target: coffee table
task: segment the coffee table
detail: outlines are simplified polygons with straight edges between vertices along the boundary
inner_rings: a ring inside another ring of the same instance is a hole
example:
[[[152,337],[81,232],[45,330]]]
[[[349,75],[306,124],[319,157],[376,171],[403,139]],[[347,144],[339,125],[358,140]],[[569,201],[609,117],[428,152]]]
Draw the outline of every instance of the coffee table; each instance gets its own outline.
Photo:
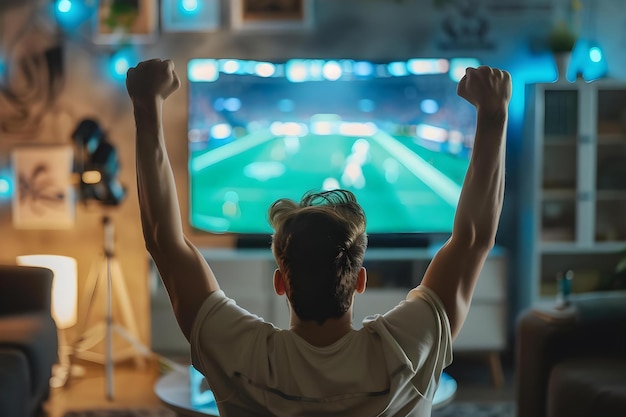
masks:
[[[191,396],[189,382],[189,374],[178,371],[171,371],[163,376],[156,382],[154,390],[158,398],[169,408],[175,411],[178,416],[219,416],[218,410],[215,404],[201,407],[195,406],[191,404]]]
[[[202,407],[192,406],[189,383],[189,375],[185,373],[177,371],[172,371],[160,378],[155,385],[155,392],[159,399],[164,402],[166,406],[173,410],[180,416],[219,416],[218,409],[214,404]],[[433,401],[433,409],[439,409],[450,403],[454,398],[457,388],[457,383],[449,374],[443,373]]]

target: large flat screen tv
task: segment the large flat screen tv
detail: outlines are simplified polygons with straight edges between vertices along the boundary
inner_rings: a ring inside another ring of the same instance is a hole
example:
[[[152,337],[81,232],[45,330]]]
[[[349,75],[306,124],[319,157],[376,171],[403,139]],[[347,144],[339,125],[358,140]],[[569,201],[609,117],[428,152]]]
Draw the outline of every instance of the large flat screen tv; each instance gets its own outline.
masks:
[[[188,62],[188,120],[190,223],[194,229],[212,233],[231,233],[243,236],[268,236],[272,232],[267,220],[267,210],[273,201],[286,197],[298,201],[306,191],[344,188],[353,192],[366,211],[368,236],[424,236],[450,233],[462,183],[468,166],[475,132],[475,109],[456,94],[457,81],[464,75],[465,67],[479,65],[474,59],[452,59],[410,59],[379,62],[345,59],[293,59],[281,61],[257,61],[237,59],[193,59]]]

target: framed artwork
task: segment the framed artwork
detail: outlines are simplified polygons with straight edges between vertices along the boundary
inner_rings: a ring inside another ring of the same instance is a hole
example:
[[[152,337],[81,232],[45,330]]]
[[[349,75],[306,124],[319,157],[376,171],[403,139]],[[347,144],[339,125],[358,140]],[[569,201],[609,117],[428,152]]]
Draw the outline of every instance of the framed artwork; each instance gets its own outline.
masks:
[[[18,147],[12,151],[11,158],[13,173],[16,183],[15,191],[12,203],[12,211],[13,227],[20,229],[65,229],[73,226],[75,217],[75,199],[72,185],[73,149],[70,145],[42,145],[38,146]]]
[[[94,15],[94,35],[93,39],[94,43],[111,45],[127,43],[149,43],[156,40],[158,32],[158,2],[154,0],[98,0],[96,13]]]
[[[193,32],[216,31],[220,26],[220,5],[219,0],[207,0],[191,2],[187,2],[183,0],[161,0],[161,27],[164,32]]]
[[[313,0],[233,0],[230,2],[231,8],[231,23],[233,28],[240,30],[294,30],[309,29],[313,27]]]

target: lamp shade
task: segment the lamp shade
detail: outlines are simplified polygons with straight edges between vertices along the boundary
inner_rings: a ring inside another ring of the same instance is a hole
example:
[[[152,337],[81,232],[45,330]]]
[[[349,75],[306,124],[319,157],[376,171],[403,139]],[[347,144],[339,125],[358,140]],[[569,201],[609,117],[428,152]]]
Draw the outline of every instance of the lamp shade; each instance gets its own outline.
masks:
[[[44,267],[53,271],[54,276],[52,286],[52,314],[58,328],[62,329],[71,327],[77,323],[77,264],[75,259],[70,257],[57,255],[36,254],[38,255],[26,255],[17,257],[17,261],[18,265]]]

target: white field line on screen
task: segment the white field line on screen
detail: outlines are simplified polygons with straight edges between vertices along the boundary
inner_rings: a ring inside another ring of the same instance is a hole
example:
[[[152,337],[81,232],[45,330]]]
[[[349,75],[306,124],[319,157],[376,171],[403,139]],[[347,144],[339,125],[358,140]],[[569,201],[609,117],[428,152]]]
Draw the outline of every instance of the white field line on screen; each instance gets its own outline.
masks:
[[[449,204],[454,207],[458,204],[461,191],[461,187],[427,162],[408,148],[386,133],[379,131],[370,137],[375,141],[419,179],[423,182]]]
[[[243,152],[254,147],[276,138],[268,131],[265,132],[260,132],[243,137],[206,153],[195,158],[191,163],[191,172],[197,172],[219,162]]]

